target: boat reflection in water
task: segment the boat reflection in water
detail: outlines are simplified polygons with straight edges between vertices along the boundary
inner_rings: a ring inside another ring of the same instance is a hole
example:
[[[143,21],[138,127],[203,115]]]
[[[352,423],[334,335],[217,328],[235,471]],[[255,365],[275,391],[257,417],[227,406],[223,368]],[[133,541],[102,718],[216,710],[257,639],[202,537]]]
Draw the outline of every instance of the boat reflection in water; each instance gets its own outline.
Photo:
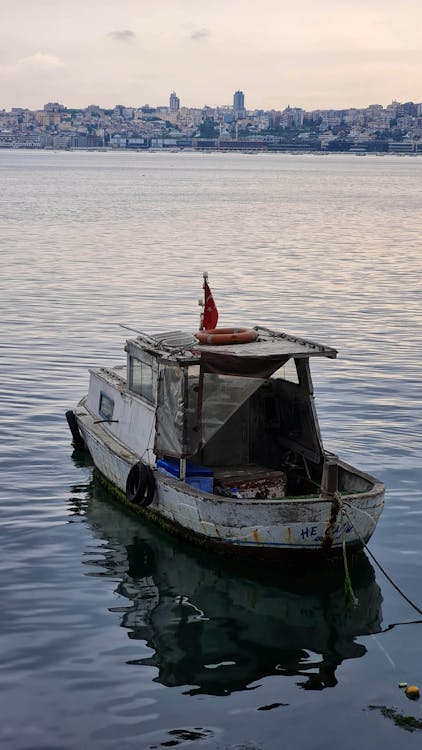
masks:
[[[351,565],[352,584],[359,601],[357,607],[346,610],[344,604],[344,577],[342,564],[315,571],[284,571],[278,563],[269,570],[223,560],[186,546],[146,522],[143,526],[110,503],[108,494],[94,481],[89,486],[82,505],[87,520],[95,535],[101,538],[102,567],[106,568],[111,577],[120,579],[116,591],[128,602],[110,611],[121,613],[121,626],[127,629],[129,638],[144,641],[155,652],[153,656],[130,663],[155,666],[158,670],[156,680],[166,686],[192,686],[187,693],[221,695],[246,689],[256,681],[270,675],[300,676],[300,687],[319,690],[337,685],[336,669],[346,659],[362,657],[367,649],[355,638],[380,631],[382,597],[371,565],[362,552]],[[73,498],[73,511],[81,513],[77,500]]]

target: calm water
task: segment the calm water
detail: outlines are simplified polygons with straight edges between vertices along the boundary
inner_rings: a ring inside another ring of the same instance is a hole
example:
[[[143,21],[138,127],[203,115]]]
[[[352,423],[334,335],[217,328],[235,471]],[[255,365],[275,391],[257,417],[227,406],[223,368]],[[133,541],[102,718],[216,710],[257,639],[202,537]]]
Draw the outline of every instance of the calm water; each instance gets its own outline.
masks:
[[[359,604],[355,611],[343,611],[342,573],[307,574],[272,567],[271,572],[229,565],[180,543],[118,510],[92,479],[92,467],[72,450],[64,414],[86,392],[88,367],[123,362],[124,323],[149,331],[179,327],[196,330],[203,269],[208,269],[222,324],[264,323],[338,347],[339,360],[318,362],[314,368],[315,390],[325,445],[346,459],[380,476],[387,484],[386,507],[370,548],[410,597],[422,606],[422,560],[421,251],[422,159],[336,156],[67,153],[0,152],[1,344],[1,622],[0,742],[9,750],[135,749],[168,747],[267,750],[280,747],[403,748],[420,746],[420,732],[407,732],[373,705],[422,718],[421,702],[410,703],[398,687],[401,680],[422,686],[421,624],[401,625],[382,633],[388,625],[418,617],[364,556],[351,573]]]

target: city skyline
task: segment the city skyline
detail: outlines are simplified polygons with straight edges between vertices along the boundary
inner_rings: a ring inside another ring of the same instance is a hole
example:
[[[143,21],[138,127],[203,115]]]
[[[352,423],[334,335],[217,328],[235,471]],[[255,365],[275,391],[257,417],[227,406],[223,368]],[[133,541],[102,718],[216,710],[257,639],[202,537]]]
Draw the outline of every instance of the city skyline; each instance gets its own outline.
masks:
[[[419,36],[422,8],[415,0],[404,0],[399,4],[386,0],[381,7],[373,0],[360,0],[345,8],[333,0],[322,0],[317,4],[306,0],[298,7],[283,7],[275,0],[268,0],[257,9],[255,4],[233,0],[228,4],[218,0],[211,6],[189,0],[166,0],[154,5],[136,0],[123,0],[118,5],[110,0],[75,1],[70,5],[62,0],[23,0],[17,5],[9,5],[0,33],[0,75],[1,107],[8,109],[15,107],[41,108],[44,102],[54,100],[65,101],[68,107],[83,107],[93,103],[109,108],[119,101],[135,107],[149,101],[156,105],[167,101],[169,89],[177,91],[183,106],[192,107],[229,103],[239,86],[246,93],[248,109],[280,109],[288,104],[309,110],[330,108],[365,107],[376,102],[421,100],[419,92],[422,75],[422,50]]]
[[[34,112],[41,111],[50,105],[57,105],[60,109],[72,111],[77,110],[83,111],[92,107],[97,107],[102,110],[109,111],[119,107],[136,110],[144,109],[149,107],[153,110],[162,111],[168,109],[169,113],[177,113],[182,110],[200,111],[204,113],[208,110],[215,111],[231,110],[235,113],[242,113],[246,118],[248,113],[261,112],[281,112],[289,109],[300,110],[304,112],[342,112],[350,110],[364,111],[374,106],[386,108],[395,104],[404,104],[404,100],[400,100],[393,95],[387,102],[376,100],[364,105],[345,104],[343,107],[333,106],[306,108],[299,102],[292,107],[290,102],[280,102],[277,107],[267,108],[258,106],[254,107],[248,106],[247,94],[242,90],[237,90],[231,94],[230,101],[222,103],[206,103],[190,105],[185,104],[182,98],[173,90],[164,97],[163,101],[138,102],[135,104],[122,101],[115,101],[107,105],[102,105],[97,101],[91,101],[87,104],[70,104],[59,97],[56,101],[43,102],[39,106],[31,107],[24,103],[20,105],[14,105],[8,108],[0,101],[0,112],[10,112],[20,110]],[[422,92],[420,98],[416,96],[406,101],[421,106]],[[236,95],[241,95],[240,100]]]
[[[60,102],[47,102],[41,111],[17,108],[9,112],[0,109],[0,148],[44,148],[67,149],[104,148],[141,150],[155,148],[242,150],[290,151],[301,152],[332,151],[418,154],[422,154],[422,103],[394,101],[385,108],[377,103],[365,109],[327,110],[308,111],[288,106],[282,111],[246,110],[244,92],[238,89],[233,95],[233,105],[217,108],[180,108],[180,100],[175,91],[170,92],[168,106],[131,108],[120,104],[111,109],[102,109],[96,104],[83,109],[68,108]]]

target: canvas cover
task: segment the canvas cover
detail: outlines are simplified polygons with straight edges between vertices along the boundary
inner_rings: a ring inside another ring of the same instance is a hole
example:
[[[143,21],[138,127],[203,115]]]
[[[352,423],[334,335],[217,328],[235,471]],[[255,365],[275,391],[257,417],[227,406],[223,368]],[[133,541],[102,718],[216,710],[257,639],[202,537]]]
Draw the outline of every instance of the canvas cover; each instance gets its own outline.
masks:
[[[244,356],[240,357],[230,353],[216,353],[212,351],[202,352],[201,361],[204,372],[225,375],[234,375],[243,376],[247,378],[259,378],[264,379],[269,377],[289,359],[289,356],[280,356],[280,354],[271,354],[264,358],[260,358],[249,356]]]
[[[182,458],[192,456],[217,433],[228,420],[250,397],[263,383],[262,378],[252,377],[230,376],[199,371],[199,367],[183,367],[165,365],[160,368],[158,387],[158,404],[156,414],[156,426],[155,449],[156,454]],[[201,405],[197,402],[202,392]]]
[[[229,367],[231,357],[210,355],[201,357],[201,365],[181,366],[177,364],[160,364],[158,383],[158,404],[156,412],[156,426],[155,451],[157,455],[181,458],[193,456],[211,440],[236,411],[260,389],[272,374],[286,362],[286,358],[275,357],[264,361],[246,357],[241,359],[237,367]],[[287,448],[298,451],[309,459],[318,463],[320,458],[321,444],[317,419],[313,404],[312,385],[307,359],[295,360],[300,383],[296,385],[281,379],[273,381],[273,396],[277,404],[277,411],[281,428],[279,440]]]
[[[183,437],[184,407],[183,390],[184,378],[183,369],[177,366],[161,366],[159,371],[155,442],[154,450],[157,455],[165,455],[175,457],[183,457]]]

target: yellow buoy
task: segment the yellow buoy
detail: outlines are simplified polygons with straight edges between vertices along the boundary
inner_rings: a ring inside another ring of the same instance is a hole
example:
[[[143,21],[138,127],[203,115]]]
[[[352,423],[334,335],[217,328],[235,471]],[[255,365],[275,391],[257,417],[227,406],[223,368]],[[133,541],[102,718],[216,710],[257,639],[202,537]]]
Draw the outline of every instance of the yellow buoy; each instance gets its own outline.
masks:
[[[406,687],[405,692],[406,696],[411,699],[416,699],[420,697],[420,692],[418,687],[414,685],[408,685],[410,686]]]

